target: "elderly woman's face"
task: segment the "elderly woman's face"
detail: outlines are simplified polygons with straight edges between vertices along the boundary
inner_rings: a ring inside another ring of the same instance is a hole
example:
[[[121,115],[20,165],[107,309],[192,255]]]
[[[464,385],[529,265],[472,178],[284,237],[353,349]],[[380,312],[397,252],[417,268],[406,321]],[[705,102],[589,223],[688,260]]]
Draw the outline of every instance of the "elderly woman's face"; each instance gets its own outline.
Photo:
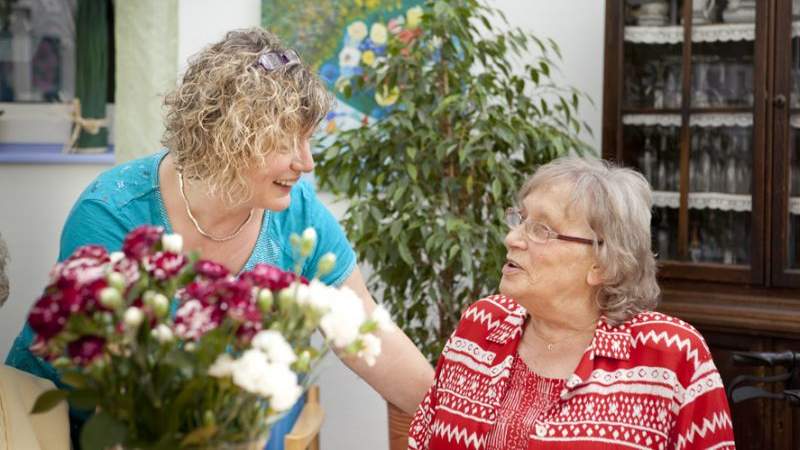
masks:
[[[596,281],[590,274],[595,263],[592,246],[552,238],[543,243],[535,242],[526,234],[524,225],[510,230],[504,241],[507,249],[507,263],[503,266],[500,292],[513,298],[529,310],[545,307],[558,307],[566,297],[580,301],[584,297],[589,297]],[[582,211],[567,211],[571,185],[563,183],[536,189],[528,195],[520,206],[523,220],[542,223],[557,233],[577,237],[591,238],[592,234]]]
[[[300,141],[299,147],[293,151],[275,151],[271,152],[264,167],[254,167],[249,170],[248,175],[254,190],[252,205],[254,207],[268,209],[274,211],[281,211],[289,207],[291,188],[296,184],[303,173],[312,171],[314,167],[313,157],[310,148],[310,136],[305,136]]]

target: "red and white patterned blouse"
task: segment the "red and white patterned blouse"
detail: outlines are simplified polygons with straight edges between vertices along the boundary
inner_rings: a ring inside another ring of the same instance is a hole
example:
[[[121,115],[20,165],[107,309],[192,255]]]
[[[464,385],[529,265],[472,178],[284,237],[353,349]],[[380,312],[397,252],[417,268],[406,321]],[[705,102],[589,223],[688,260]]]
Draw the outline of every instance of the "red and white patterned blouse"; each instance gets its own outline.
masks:
[[[722,381],[703,338],[692,326],[678,319],[659,313],[650,312],[639,314],[619,326],[610,326],[601,317],[592,341],[573,374],[563,385],[555,401],[548,402],[543,411],[534,411],[525,449],[695,449],[734,449],[733,430]],[[457,329],[447,343],[438,361],[435,380],[412,420],[409,438],[409,450],[492,450],[497,448],[498,432],[495,428],[509,425],[503,406],[507,395],[527,311],[507,296],[496,295],[477,301],[465,311]]]

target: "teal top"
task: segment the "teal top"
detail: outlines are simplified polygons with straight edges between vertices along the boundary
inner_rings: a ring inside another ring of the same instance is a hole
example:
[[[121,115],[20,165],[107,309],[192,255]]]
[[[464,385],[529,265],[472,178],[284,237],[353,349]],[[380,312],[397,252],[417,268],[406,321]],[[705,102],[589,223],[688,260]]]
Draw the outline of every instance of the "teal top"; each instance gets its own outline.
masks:
[[[78,247],[90,244],[102,245],[110,251],[120,250],[126,233],[140,225],[147,224],[162,226],[169,233],[173,232],[163,202],[159,185],[158,168],[167,152],[163,151],[116,166],[100,174],[79,197],[68,216],[61,235],[59,261],[66,259]],[[316,230],[318,238],[316,248],[304,263],[302,274],[309,278],[314,276],[320,258],[327,252],[335,253],[337,262],[334,270],[321,279],[327,284],[339,286],[346,280],[356,266],[355,254],[340,225],[317,197],[313,187],[308,181],[302,180],[292,188],[290,205],[286,210],[278,212],[265,210],[259,237],[243,269],[248,270],[258,263],[268,263],[286,270],[293,269],[294,260],[289,238],[292,233],[300,234],[309,226]],[[35,334],[26,324],[8,353],[6,364],[50,380],[62,387],[57,372],[49,363],[31,353],[29,349]],[[299,402],[286,417],[274,425],[267,449],[276,450],[283,448],[283,435],[290,430],[301,407]],[[76,436],[81,420],[71,412],[71,421],[73,425],[73,442],[77,441]]]

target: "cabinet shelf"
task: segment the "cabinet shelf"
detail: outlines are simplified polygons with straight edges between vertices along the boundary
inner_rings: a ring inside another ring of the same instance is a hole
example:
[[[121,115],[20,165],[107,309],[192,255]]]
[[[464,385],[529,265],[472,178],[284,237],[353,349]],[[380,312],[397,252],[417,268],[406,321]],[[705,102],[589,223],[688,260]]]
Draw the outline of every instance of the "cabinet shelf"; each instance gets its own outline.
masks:
[[[711,42],[755,41],[755,23],[738,23],[724,24],[696,25],[692,28],[692,42],[698,43]],[[683,42],[684,26],[625,26],[624,40],[631,43],[646,44],[679,44]],[[792,37],[800,37],[800,20],[792,23]]]
[[[751,113],[694,113],[690,115],[690,126],[697,127],[752,127],[753,123],[753,117]],[[622,115],[622,123],[625,125],[640,126],[653,126],[676,127],[681,126],[681,116],[678,114],[646,114],[632,113]],[[798,116],[798,127],[800,127],[800,116]]]
[[[734,194],[711,192],[691,192],[688,197],[688,207],[691,209],[712,209],[726,211],[744,212],[751,211],[752,207],[752,199],[750,195]],[[653,205],[656,207],[663,207],[677,209],[680,207],[680,193],[672,191],[653,191]],[[791,197],[789,201],[789,210],[791,215],[800,215],[800,197]]]

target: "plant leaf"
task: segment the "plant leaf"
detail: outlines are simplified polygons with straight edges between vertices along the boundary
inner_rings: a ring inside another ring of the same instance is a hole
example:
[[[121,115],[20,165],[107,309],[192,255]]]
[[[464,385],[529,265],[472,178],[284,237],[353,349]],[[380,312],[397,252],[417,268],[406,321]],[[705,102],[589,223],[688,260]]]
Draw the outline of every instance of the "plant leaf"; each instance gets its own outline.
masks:
[[[62,401],[66,399],[68,395],[68,392],[63,390],[56,389],[54,390],[50,390],[43,393],[38,397],[31,411],[31,414],[37,414],[49,411],[56,406]]]
[[[86,450],[105,450],[119,444],[123,443],[127,435],[127,429],[123,424],[104,411],[100,411],[92,416],[84,426],[80,436],[81,449]]]

